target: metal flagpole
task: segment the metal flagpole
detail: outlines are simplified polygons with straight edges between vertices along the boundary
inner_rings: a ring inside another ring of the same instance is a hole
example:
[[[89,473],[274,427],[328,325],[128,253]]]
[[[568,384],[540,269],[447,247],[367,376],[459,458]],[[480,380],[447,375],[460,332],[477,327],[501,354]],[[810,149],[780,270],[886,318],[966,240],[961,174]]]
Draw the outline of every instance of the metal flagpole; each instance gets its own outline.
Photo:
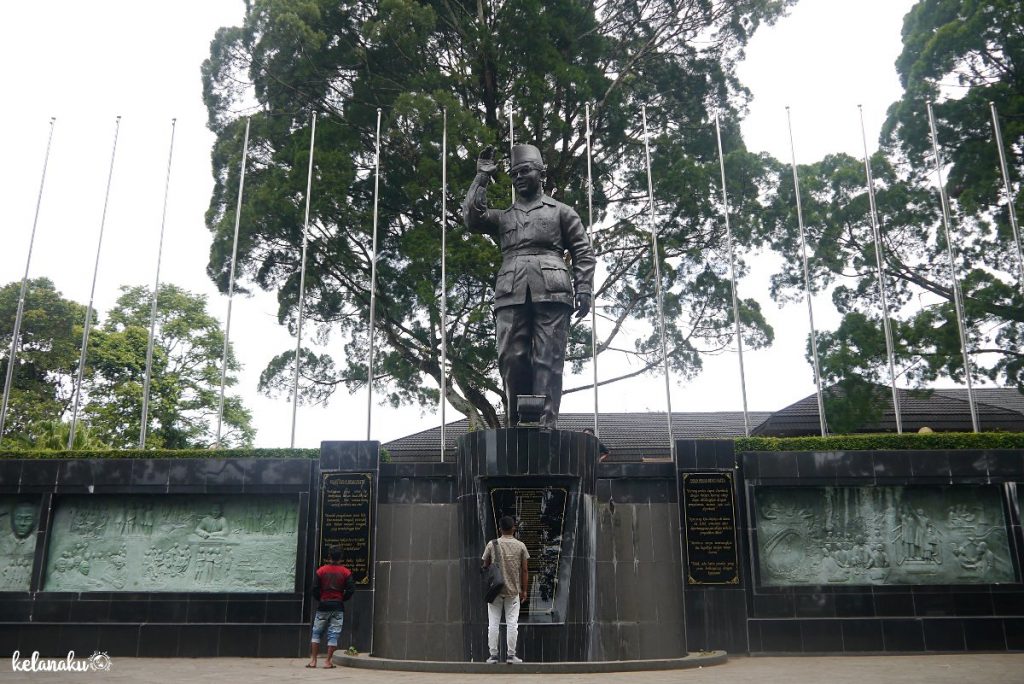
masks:
[[[90,296],[83,328],[83,336],[77,376],[75,385],[72,418],[70,426],[67,448],[72,450],[77,424],[77,417],[80,404],[81,392],[87,355],[87,347],[90,333],[95,289],[98,273],[105,223],[107,212],[119,131],[121,116],[117,115],[115,125],[115,131],[100,227]]]
[[[7,367],[2,400],[2,407],[0,407],[0,442],[3,438],[5,421],[13,378],[13,370],[15,366],[27,288],[27,282],[38,221],[54,129],[56,117],[51,117],[50,126],[38,196],[30,238],[25,270],[21,284]]]
[[[731,294],[738,353],[742,396],[745,436],[750,437],[750,429],[744,367],[740,317],[738,301],[735,261],[735,254],[729,218],[729,207],[727,195],[724,156],[721,135],[719,116],[716,111],[715,118],[715,124],[720,165],[724,219],[730,263]]]
[[[979,433],[979,420],[973,392],[972,373],[972,368],[969,357],[962,299],[958,278],[956,277],[955,254],[950,232],[950,211],[941,170],[943,163],[937,141],[937,133],[931,100],[926,103],[934,156],[936,175],[942,209],[944,230],[946,239],[952,291],[967,385],[968,402],[971,415],[973,431]]]
[[[248,142],[251,120],[247,118],[244,136],[238,195],[237,201],[231,261],[230,262],[228,304],[222,356],[217,429],[216,447],[220,449],[221,441],[224,407],[224,400],[230,331],[237,251],[246,167]]]
[[[514,131],[513,110],[512,99],[510,98],[507,104],[507,111],[509,126],[510,154],[510,165],[511,163],[511,156],[514,145]],[[515,203],[516,193],[514,185],[513,184],[511,191],[511,200],[513,204]]]
[[[864,162],[869,201],[871,222],[875,249],[877,282],[879,293],[891,384],[891,388],[895,418],[898,435],[903,432],[900,402],[897,387],[897,378],[894,359],[894,348],[886,289],[884,280],[885,276],[883,253],[883,249],[878,218],[873,179],[866,139],[862,106],[858,105],[864,154]]]
[[[373,390],[375,316],[376,288],[376,276],[378,233],[378,201],[379,185],[381,109],[377,108],[376,134],[373,221],[372,255],[371,272],[369,324],[368,391],[367,426],[367,440],[370,440],[371,430]]]
[[[818,355],[816,333],[814,322],[805,231],[802,212],[799,182],[793,139],[790,109],[787,105],[786,109],[792,159],[792,169],[802,255],[803,269],[806,298],[808,309],[811,339],[812,356],[817,396],[817,403],[819,414],[820,430],[823,437],[827,435],[827,425],[825,417],[822,387]]]
[[[672,415],[669,366],[667,352],[663,296],[660,275],[660,259],[658,246],[651,164],[646,115],[646,105],[642,109],[643,134],[644,140],[649,201],[649,216],[652,244],[652,258],[654,266],[657,302],[659,317],[661,350],[663,359],[667,413],[667,421],[672,461],[676,464],[676,451],[672,423]]]
[[[591,331],[593,382],[594,406],[594,430],[595,436],[600,437],[599,424],[599,409],[598,360],[596,322],[596,287],[592,296],[591,309]],[[590,105],[586,102],[585,109],[587,167],[588,213],[588,231],[592,246],[594,239],[593,214],[592,150],[591,145],[592,132],[590,122]]]
[[[441,345],[441,389],[440,400],[441,428],[440,461],[445,462],[446,432],[447,358],[446,350],[447,344],[447,287],[446,264],[446,224],[447,218],[446,209],[447,173],[447,111],[444,107],[443,112],[441,210],[440,220],[441,240],[441,312],[440,321]]]
[[[998,149],[1002,176],[1007,199],[1009,216],[1015,247],[1017,252],[1020,275],[1019,283],[1021,288],[1024,288],[1024,252],[1022,248],[1014,204],[1015,198],[1011,187],[1002,135],[995,103],[989,102],[990,106],[995,137]]]
[[[166,216],[171,168],[173,153],[176,118],[172,118],[172,126],[171,137],[165,182],[165,189],[158,245],[158,254],[155,281],[151,304],[149,334],[148,338],[143,393],[143,399],[140,426],[139,448],[144,450],[148,424],[148,415],[152,368],[155,340],[155,329],[158,306],[158,295],[159,291],[163,241],[165,232]]]
[[[298,390],[304,307],[305,281],[305,272],[307,257],[308,230],[314,155],[315,133],[317,115],[314,110],[311,117],[311,133],[305,204],[305,210],[302,240],[300,275],[300,287],[298,307],[297,336],[293,381],[292,402],[293,410],[290,446],[294,449],[297,418]]]

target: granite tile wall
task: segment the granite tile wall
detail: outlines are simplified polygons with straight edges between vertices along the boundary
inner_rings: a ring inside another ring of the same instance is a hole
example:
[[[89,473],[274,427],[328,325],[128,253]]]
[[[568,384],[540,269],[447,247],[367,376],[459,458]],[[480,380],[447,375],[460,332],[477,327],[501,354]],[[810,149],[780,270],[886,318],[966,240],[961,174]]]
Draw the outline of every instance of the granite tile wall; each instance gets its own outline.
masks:
[[[596,537],[597,543],[595,590],[596,599],[595,618],[595,660],[626,660],[683,657],[687,650],[683,619],[683,596],[680,567],[679,521],[675,503],[632,502],[612,504],[608,501],[599,501],[598,506]],[[625,494],[630,490],[629,481],[616,481],[612,486]]]
[[[372,654],[379,657],[418,660],[463,660],[460,552],[457,505],[453,503],[410,502],[403,503],[380,503],[378,509],[378,553]]]

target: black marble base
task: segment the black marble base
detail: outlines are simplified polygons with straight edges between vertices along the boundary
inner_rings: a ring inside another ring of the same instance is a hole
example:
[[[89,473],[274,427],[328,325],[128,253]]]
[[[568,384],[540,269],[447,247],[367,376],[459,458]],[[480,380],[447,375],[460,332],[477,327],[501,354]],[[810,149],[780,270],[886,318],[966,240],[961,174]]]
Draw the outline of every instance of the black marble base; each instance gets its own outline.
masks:
[[[530,568],[532,573],[529,608],[521,613],[517,652],[533,662],[585,661],[592,659],[594,648],[593,631],[589,629],[595,616],[592,595],[595,550],[591,535],[596,525],[596,471],[598,440],[586,433],[519,428],[471,433],[459,439],[457,450],[459,469],[458,487],[462,549],[462,610],[466,660],[481,661],[489,657],[486,640],[487,612],[481,593],[480,558],[488,541],[498,536],[497,517],[511,513],[520,519],[522,540],[533,547]]]

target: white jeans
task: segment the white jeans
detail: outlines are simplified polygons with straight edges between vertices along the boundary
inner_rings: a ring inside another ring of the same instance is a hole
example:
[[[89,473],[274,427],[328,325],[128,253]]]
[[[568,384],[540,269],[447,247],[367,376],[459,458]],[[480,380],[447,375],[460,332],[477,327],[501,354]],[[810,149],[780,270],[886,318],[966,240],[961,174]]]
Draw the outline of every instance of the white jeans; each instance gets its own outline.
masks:
[[[499,627],[503,609],[507,628],[507,643],[508,657],[516,653],[518,630],[518,621],[520,610],[520,604],[519,595],[508,597],[500,596],[488,605],[488,641],[489,651],[492,656],[497,656],[498,652]]]

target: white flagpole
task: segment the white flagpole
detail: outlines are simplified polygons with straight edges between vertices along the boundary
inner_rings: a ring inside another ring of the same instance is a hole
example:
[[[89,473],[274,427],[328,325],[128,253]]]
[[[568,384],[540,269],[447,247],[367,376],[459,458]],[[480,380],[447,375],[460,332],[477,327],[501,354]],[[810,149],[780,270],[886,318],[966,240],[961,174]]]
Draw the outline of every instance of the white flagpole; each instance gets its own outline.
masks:
[[[600,437],[599,424],[599,403],[597,335],[596,326],[597,321],[596,312],[596,288],[594,288],[591,305],[591,331],[592,355],[594,414],[594,435]],[[592,134],[590,120],[590,105],[586,102],[585,109],[587,172],[588,209],[588,231],[592,247],[594,240],[593,215],[592,146],[591,148]]]
[[[165,182],[165,189],[158,245],[158,251],[154,289],[151,304],[149,334],[147,344],[146,363],[144,379],[143,398],[140,427],[139,449],[144,449],[148,425],[148,416],[152,369],[155,340],[155,328],[158,309],[158,296],[160,284],[160,273],[162,258],[162,251],[165,229],[167,208],[176,123],[176,118],[172,118],[172,126],[171,137]]]
[[[21,284],[7,367],[0,414],[0,442],[3,438],[4,428],[13,378],[13,370],[16,364],[16,359],[20,337],[20,330],[22,322],[27,288],[27,282],[40,210],[48,163],[56,117],[51,117],[50,126],[38,196],[30,238],[25,270]]]
[[[73,410],[67,447],[68,451],[72,449],[77,426],[77,417],[80,404],[81,392],[87,355],[87,348],[91,326],[95,289],[98,273],[105,223],[107,212],[119,131],[121,116],[117,115],[115,125],[115,131],[100,227],[90,296],[83,328],[83,336],[79,363],[74,392]]]
[[[514,132],[513,109],[512,99],[510,98],[507,104],[507,110],[509,129],[510,153],[510,165],[511,161],[512,150],[514,146]],[[513,205],[515,203],[516,193],[514,185],[513,184],[511,191],[511,199]]]
[[[446,264],[446,225],[447,221],[446,208],[447,173],[447,112],[446,107],[443,111],[442,155],[441,214],[440,218],[441,244],[441,311],[440,321],[441,345],[441,388],[440,401],[441,425],[440,462],[445,462],[446,432],[447,354],[446,355],[447,339],[447,287]]]
[[[220,449],[222,438],[222,429],[225,397],[225,390],[231,319],[239,232],[247,158],[247,151],[251,120],[247,118],[244,136],[238,195],[237,201],[231,261],[230,262],[228,304],[222,358],[219,398],[216,447]]]
[[[664,301],[660,276],[660,258],[658,245],[650,154],[646,113],[646,106],[642,106],[642,116],[649,202],[649,216],[652,244],[652,257],[654,268],[657,301],[659,317],[661,353],[662,352],[665,383],[668,431],[672,461],[676,464],[676,452],[672,421],[672,412],[670,388],[670,378],[666,339],[666,327],[664,313]]]
[[[314,110],[311,117],[311,131],[304,220],[302,239],[300,275],[300,289],[298,306],[297,335],[293,381],[292,402],[292,422],[290,446],[295,448],[295,439],[297,418],[298,390],[300,367],[305,286],[305,272],[307,257],[308,230],[314,155],[315,133],[317,115]]]
[[[380,143],[381,109],[377,108],[376,134],[373,221],[372,255],[371,274],[369,324],[368,393],[367,424],[367,438],[369,442],[371,435],[373,392],[374,355],[375,313],[376,291],[376,277],[378,233],[378,203],[380,164]]]
[[[729,218],[729,207],[727,194],[725,168],[719,116],[716,111],[715,118],[715,125],[720,166],[724,221],[730,261],[730,271],[731,293],[739,362],[745,436],[750,437],[750,427],[743,355],[743,348],[738,300],[735,261],[735,253]]]
[[[803,270],[806,298],[808,309],[811,339],[813,367],[815,379],[821,436],[827,436],[827,425],[825,415],[820,368],[818,356],[816,332],[814,322],[805,231],[802,212],[799,182],[793,139],[790,109],[787,105],[786,109],[792,159],[792,170],[802,254]]]
[[[1009,216],[1015,246],[1017,253],[1020,273],[1019,282],[1020,287],[1024,289],[1024,252],[1022,248],[1014,203],[1015,199],[1009,177],[1005,151],[995,103],[990,102],[994,133],[997,145],[1003,182],[1007,200]]]
[[[968,402],[971,415],[973,431],[979,433],[979,420],[973,392],[972,376],[972,369],[968,350],[961,291],[956,272],[954,247],[952,242],[950,224],[950,211],[942,174],[942,167],[943,163],[937,141],[937,133],[931,101],[926,104],[932,142],[937,182],[939,189],[951,282],[951,291],[953,298],[967,386]]]
[[[864,154],[864,162],[870,209],[870,215],[875,249],[877,282],[882,312],[883,325],[891,384],[891,388],[896,425],[898,434],[903,432],[900,402],[897,387],[897,378],[894,359],[894,347],[885,282],[885,275],[882,242],[869,155],[866,140],[862,106],[858,105]]]

